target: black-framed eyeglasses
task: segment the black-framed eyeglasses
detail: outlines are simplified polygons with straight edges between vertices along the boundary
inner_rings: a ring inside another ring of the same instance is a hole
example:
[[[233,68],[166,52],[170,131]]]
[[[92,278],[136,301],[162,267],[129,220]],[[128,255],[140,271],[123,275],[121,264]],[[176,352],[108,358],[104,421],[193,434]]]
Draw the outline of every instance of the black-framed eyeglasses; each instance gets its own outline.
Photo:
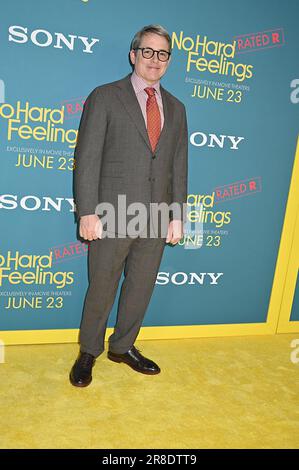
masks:
[[[142,52],[142,56],[147,59],[151,59],[154,55],[154,53],[157,53],[157,56],[160,61],[165,62],[169,60],[171,54],[172,53],[164,50],[153,50],[152,48],[148,47],[144,47],[142,48],[139,47],[134,49],[135,50],[141,50]]]

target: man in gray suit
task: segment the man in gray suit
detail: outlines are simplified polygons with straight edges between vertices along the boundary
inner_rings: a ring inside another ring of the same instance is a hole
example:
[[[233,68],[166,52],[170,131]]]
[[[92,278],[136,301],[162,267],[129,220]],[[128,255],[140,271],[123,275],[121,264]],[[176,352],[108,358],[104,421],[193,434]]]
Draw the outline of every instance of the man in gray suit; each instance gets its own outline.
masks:
[[[113,333],[109,338],[108,358],[115,362],[128,364],[135,371],[147,374],[158,374],[161,370],[156,363],[142,355],[134,345],[153,291],[164,248],[166,243],[176,244],[183,235],[183,226],[186,219],[187,177],[187,151],[188,145],[186,113],[184,105],[161,86],[160,80],[169,66],[171,51],[171,38],[165,29],[159,25],[148,25],[136,34],[131,44],[130,59],[134,71],[121,80],[96,87],[87,98],[81,118],[75,155],[74,193],[80,236],[90,242],[88,262],[89,280],[80,330],[80,353],[70,373],[70,380],[73,385],[81,387],[89,385],[92,379],[92,368],[96,359],[104,350],[104,340],[108,318],[115,298],[121,274],[125,271],[119,299],[116,325]],[[146,217],[142,219],[134,236],[130,234],[129,228],[133,214],[126,209],[133,203],[140,203],[146,210]],[[115,210],[115,218],[118,223],[113,226],[108,224],[104,237],[105,216],[97,211],[100,204],[109,202]],[[155,206],[162,203],[168,206],[166,231],[153,215]],[[120,209],[119,198],[121,194],[125,199],[125,211]]]

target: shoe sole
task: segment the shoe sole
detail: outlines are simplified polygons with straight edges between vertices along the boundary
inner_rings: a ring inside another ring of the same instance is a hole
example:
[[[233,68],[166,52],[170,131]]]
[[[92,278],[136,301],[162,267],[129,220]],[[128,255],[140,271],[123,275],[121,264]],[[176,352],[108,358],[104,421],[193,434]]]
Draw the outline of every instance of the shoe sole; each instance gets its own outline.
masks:
[[[121,363],[125,364],[131,368],[133,369],[133,370],[146,375],[156,375],[160,373],[162,371],[143,371],[129,364],[121,359],[117,358],[112,358],[111,356],[107,355],[108,359],[112,361],[117,363]]]
[[[87,383],[81,384],[77,383],[72,380],[71,375],[69,377],[70,382],[73,386],[83,388],[83,387],[87,387],[92,381],[92,377],[91,380]]]

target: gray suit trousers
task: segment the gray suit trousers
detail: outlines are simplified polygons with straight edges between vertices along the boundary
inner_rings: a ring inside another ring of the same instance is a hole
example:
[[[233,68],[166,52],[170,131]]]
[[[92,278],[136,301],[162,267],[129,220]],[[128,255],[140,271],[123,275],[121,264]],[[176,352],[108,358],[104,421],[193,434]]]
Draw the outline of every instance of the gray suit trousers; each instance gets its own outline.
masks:
[[[113,334],[109,338],[109,350],[121,354],[127,352],[133,345],[138,335],[143,320],[154,288],[166,241],[166,238],[143,238],[139,236],[134,238],[127,237],[123,238],[111,238],[107,237],[91,241],[88,256],[89,286],[87,291],[80,330],[80,348],[82,352],[88,352],[97,358],[104,350],[104,341],[107,323],[115,298],[121,275],[124,269],[124,279],[122,283],[118,304],[117,319]]]

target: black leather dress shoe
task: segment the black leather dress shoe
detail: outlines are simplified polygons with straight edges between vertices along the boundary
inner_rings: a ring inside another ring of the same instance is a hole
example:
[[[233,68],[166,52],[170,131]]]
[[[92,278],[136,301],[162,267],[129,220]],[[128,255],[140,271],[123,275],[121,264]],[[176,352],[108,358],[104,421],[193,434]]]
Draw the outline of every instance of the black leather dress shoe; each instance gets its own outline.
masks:
[[[92,379],[92,368],[95,362],[95,357],[88,353],[80,352],[78,357],[73,366],[70,373],[70,381],[72,385],[79,387],[86,387],[91,383]]]
[[[130,367],[136,371],[144,374],[153,375],[160,373],[160,367],[152,361],[146,358],[142,355],[138,349],[133,346],[130,350],[123,354],[119,354],[108,351],[108,358],[113,361],[119,363],[123,362],[130,366]]]

